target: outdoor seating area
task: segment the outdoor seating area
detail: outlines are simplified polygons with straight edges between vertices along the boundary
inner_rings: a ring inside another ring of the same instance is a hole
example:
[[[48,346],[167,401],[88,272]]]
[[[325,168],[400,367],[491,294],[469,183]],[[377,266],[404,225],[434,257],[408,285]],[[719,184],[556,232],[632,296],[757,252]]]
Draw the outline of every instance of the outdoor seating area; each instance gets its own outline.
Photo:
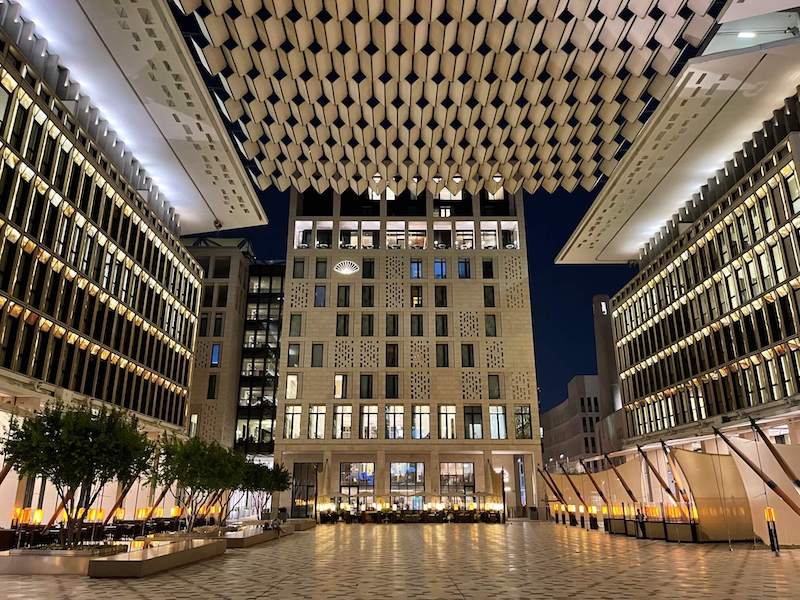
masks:
[[[503,523],[503,512],[492,510],[424,510],[420,511],[408,510],[385,510],[369,509],[355,513],[345,510],[327,510],[319,513],[319,524],[333,524],[341,522],[348,524],[357,523],[399,524],[404,523]]]

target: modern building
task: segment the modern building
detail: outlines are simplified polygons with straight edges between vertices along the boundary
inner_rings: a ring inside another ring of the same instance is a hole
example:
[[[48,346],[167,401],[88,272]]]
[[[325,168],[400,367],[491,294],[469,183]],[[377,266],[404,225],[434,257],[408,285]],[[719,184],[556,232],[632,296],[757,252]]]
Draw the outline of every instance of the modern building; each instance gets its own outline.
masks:
[[[797,337],[800,318],[796,289],[800,275],[798,154],[800,135],[797,64],[800,60],[800,18],[796,7],[780,13],[769,3],[745,3],[728,8],[724,21],[702,56],[689,61],[613,174],[560,255],[561,262],[637,262],[639,272],[610,302],[622,405],[614,420],[625,425],[617,456],[637,465],[626,471],[640,503],[662,503],[661,512],[682,498],[693,505],[709,538],[758,536],[767,541],[764,507],[774,508],[786,543],[795,543],[800,516],[777,494],[783,489],[791,501],[800,500],[790,474],[797,466],[796,444],[800,444],[800,341]],[[727,478],[727,493],[718,488],[721,475]]]
[[[537,505],[536,465],[541,463],[525,239],[520,194],[384,195],[328,194],[291,194],[286,276],[275,457],[293,472],[294,488],[280,502],[298,516],[313,514],[315,497],[322,505],[338,500],[361,508],[379,503],[417,509],[438,503],[467,505],[503,491],[491,489],[492,471],[505,472],[506,501],[513,512]]]
[[[542,448],[544,464],[550,469],[567,469],[576,470],[580,469],[580,459],[596,456],[600,448],[596,432],[597,423],[609,413],[601,413],[599,377],[595,375],[580,375],[572,378],[568,384],[568,397],[556,406],[541,414],[541,425],[543,433]]]
[[[119,62],[98,44],[98,35],[77,2],[39,3],[0,2],[0,338],[0,429],[5,429],[12,418],[24,418],[51,402],[118,408],[134,412],[143,428],[154,437],[164,433],[184,434],[201,300],[201,267],[181,242],[179,235],[223,223],[224,200],[219,185],[211,183],[201,192],[189,164],[197,165],[202,151],[219,169],[242,170],[228,137],[220,138],[216,150],[185,148],[179,161],[173,139],[150,118],[141,98],[127,82]],[[0,478],[0,526],[11,521],[44,522],[57,516],[56,495],[50,484],[3,469]],[[144,484],[131,491],[122,508],[130,516],[153,500],[154,489]],[[247,216],[234,215],[225,225],[256,224],[265,220],[260,209]],[[109,511],[118,491],[114,482],[102,494],[95,509]],[[197,122],[222,123],[214,111],[197,110]],[[185,56],[189,49],[164,45],[165,57]],[[255,195],[246,177],[241,194]],[[164,76],[153,74],[153,86]],[[101,113],[96,102],[110,109]]]

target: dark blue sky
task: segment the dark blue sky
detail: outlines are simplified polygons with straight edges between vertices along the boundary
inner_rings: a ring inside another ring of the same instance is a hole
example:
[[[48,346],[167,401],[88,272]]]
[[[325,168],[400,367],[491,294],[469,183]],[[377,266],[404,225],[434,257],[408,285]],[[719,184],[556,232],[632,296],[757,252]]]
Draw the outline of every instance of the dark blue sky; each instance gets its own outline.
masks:
[[[550,408],[565,398],[567,383],[574,375],[594,373],[596,368],[591,305],[592,296],[599,293],[614,294],[635,272],[626,266],[567,266],[554,264],[555,257],[593,200],[594,193],[579,192],[571,193],[560,191],[554,194],[541,191],[525,198],[525,211],[537,374],[542,409]],[[270,221],[269,226],[225,232],[225,236],[240,235],[250,238],[259,259],[285,259],[288,214],[288,193],[268,191],[261,196]]]

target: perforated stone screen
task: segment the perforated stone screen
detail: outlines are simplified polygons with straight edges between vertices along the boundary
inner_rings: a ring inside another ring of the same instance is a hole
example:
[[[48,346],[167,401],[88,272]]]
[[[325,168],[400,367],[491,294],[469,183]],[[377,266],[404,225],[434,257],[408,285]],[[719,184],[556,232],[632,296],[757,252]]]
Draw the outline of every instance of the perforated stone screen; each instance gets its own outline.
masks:
[[[267,0],[179,0],[181,11],[196,16],[203,37],[192,42],[202,64],[222,81],[226,96],[218,98],[222,113],[235,124],[241,150],[256,166],[255,178],[261,187],[287,188],[366,192],[368,186],[379,192],[388,185],[395,191],[475,191],[503,187],[509,191],[584,187],[588,189],[613,170],[621,148],[637,134],[651,107],[667,89],[680,59],[702,44],[724,2],[709,0]]]

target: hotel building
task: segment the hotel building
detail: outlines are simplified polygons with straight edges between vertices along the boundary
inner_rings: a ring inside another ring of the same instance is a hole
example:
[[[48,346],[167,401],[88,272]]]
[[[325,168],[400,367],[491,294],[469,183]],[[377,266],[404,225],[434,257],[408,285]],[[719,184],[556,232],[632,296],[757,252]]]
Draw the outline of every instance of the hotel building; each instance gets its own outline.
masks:
[[[378,503],[416,509],[439,503],[468,505],[483,495],[500,496],[502,491],[491,489],[491,470],[505,473],[506,503],[513,513],[537,505],[536,465],[541,463],[525,238],[520,194],[437,195],[345,194],[292,193],[289,225],[277,424],[275,430],[275,461],[284,463],[293,475],[293,489],[280,500],[296,517],[313,514],[315,496],[322,506],[334,501],[362,507]]]

